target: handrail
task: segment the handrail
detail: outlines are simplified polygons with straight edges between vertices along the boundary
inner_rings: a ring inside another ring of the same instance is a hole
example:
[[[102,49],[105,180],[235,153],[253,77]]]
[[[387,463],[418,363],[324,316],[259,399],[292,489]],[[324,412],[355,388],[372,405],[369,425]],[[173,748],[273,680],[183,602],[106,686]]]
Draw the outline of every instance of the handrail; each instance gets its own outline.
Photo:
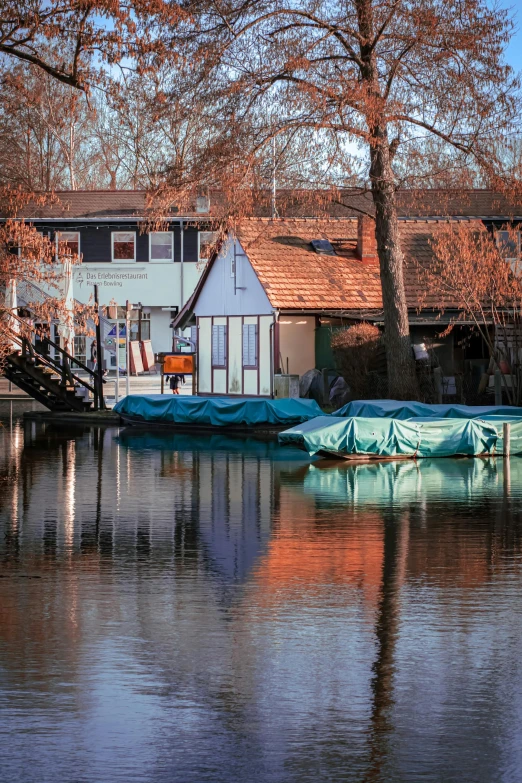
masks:
[[[57,360],[50,356],[43,354],[35,349],[31,342],[26,336],[7,326],[6,331],[11,341],[18,343],[21,347],[23,356],[28,349],[30,354],[38,356],[39,361],[54,370],[59,370],[62,376],[61,385],[66,386],[68,378],[73,382],[75,381],[93,394],[96,409],[100,408],[100,402],[98,390],[72,371],[70,365],[73,362],[86,371],[89,376],[94,379],[97,374],[47,337],[45,338],[48,344],[53,346],[62,355],[63,359],[61,365]],[[1,312],[22,325],[25,331],[36,335],[39,333],[25,321],[11,311],[5,308],[0,308]]]
[[[46,342],[54,347],[62,354],[68,357],[69,360],[72,361],[88,373],[89,375],[94,376],[96,373],[70,354],[49,338],[45,337]],[[5,308],[0,308],[10,319],[14,319],[22,325],[24,329],[31,332],[35,335],[39,335],[39,333],[25,321],[11,311]],[[12,330],[15,335],[17,334],[15,330]],[[10,327],[8,327],[9,331]]]
[[[51,369],[59,371],[63,378],[65,374],[72,380],[76,381],[90,391],[96,394],[96,390],[89,383],[73,372],[68,365],[68,360],[66,364],[62,365],[52,357],[46,355],[35,349],[33,345],[27,337],[20,335],[15,331],[8,327],[6,331],[10,340],[19,343],[23,354],[27,352],[36,358]],[[64,353],[67,361],[70,356],[65,352]]]

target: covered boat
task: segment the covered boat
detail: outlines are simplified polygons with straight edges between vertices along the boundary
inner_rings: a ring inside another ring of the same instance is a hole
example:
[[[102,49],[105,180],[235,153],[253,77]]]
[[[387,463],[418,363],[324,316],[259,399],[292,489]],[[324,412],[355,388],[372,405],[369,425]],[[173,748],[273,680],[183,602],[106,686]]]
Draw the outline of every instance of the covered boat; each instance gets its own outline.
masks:
[[[347,417],[390,418],[402,420],[408,420],[414,418],[443,418],[486,419],[492,416],[503,417],[507,420],[522,419],[522,408],[511,406],[471,406],[452,404],[429,404],[412,401],[384,400],[361,400],[351,401],[333,413],[335,417]]]
[[[449,418],[421,418],[404,420],[382,417],[378,418],[322,416],[313,420],[293,427],[279,434],[279,443],[287,445],[292,444],[312,454],[349,459],[388,459],[460,456],[495,455],[503,452],[502,427],[503,421],[488,421],[477,419]],[[522,450],[522,421],[512,424],[515,436],[512,442],[512,453],[517,453],[516,449]]]
[[[179,429],[204,430],[222,428],[228,431],[247,432],[277,432],[281,430],[317,417],[322,414],[322,410],[314,400],[304,399],[279,399],[223,397],[208,397],[177,395],[128,395],[113,408],[127,424],[155,425]]]

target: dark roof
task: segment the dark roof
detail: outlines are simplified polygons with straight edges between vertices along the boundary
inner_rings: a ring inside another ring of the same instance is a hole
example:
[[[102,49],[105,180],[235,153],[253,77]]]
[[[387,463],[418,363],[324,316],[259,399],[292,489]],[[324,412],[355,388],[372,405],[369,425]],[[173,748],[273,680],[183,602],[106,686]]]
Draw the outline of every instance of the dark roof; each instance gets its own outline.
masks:
[[[489,219],[508,219],[512,217],[522,217],[522,200],[512,199],[490,190],[456,190],[419,189],[398,191],[397,196],[398,217],[475,217]],[[73,191],[58,191],[44,206],[33,202],[19,212],[22,217],[38,219],[77,218],[91,219],[144,217],[147,213],[147,190],[77,190]],[[277,196],[277,208],[282,217],[355,217],[361,214],[375,214],[371,194],[359,189],[344,189],[335,199],[326,191],[314,191],[279,189]],[[210,193],[210,214],[198,213],[194,209],[180,211],[179,215],[197,218],[215,217],[226,208],[224,198],[218,189]],[[260,217],[269,217],[271,213],[271,199],[268,191],[256,194],[253,212]],[[179,216],[176,208],[168,212],[171,217]]]

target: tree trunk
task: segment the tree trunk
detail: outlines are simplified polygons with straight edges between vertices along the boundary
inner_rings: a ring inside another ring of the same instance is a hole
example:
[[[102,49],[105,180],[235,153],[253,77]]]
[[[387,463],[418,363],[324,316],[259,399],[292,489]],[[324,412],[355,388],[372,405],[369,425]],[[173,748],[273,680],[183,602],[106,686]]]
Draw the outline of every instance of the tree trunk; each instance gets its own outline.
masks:
[[[392,167],[392,158],[388,136],[385,105],[379,82],[379,73],[376,60],[375,49],[371,44],[375,34],[375,26],[372,0],[356,0],[359,31],[362,37],[360,48],[361,66],[361,79],[366,89],[366,118],[369,134],[371,187],[375,210],[377,250],[379,259],[384,314],[385,338],[388,378],[388,396],[397,399],[416,399],[418,395],[415,367],[409,333],[409,323],[403,277],[403,258],[396,209],[395,184]]]
[[[384,314],[385,338],[388,379],[388,396],[393,399],[417,399],[418,391],[409,330],[408,314],[403,277],[403,259],[396,208],[396,198],[387,135],[384,130],[370,150],[371,162],[370,172],[375,210],[377,250],[379,259]]]

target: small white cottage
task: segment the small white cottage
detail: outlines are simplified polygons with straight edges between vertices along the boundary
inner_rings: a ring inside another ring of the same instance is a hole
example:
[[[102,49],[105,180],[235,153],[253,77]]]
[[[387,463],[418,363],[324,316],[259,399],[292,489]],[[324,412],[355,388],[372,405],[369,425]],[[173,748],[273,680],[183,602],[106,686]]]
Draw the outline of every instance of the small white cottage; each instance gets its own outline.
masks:
[[[277,219],[254,218],[244,220],[236,235],[230,234],[210,259],[191,298],[172,325],[181,328],[194,324],[197,337],[198,375],[197,394],[205,395],[272,396],[275,373],[304,374],[308,369],[331,366],[329,340],[332,327],[350,323],[363,317],[376,317],[381,311],[381,292],[373,226],[365,233],[365,223],[356,219]]]

